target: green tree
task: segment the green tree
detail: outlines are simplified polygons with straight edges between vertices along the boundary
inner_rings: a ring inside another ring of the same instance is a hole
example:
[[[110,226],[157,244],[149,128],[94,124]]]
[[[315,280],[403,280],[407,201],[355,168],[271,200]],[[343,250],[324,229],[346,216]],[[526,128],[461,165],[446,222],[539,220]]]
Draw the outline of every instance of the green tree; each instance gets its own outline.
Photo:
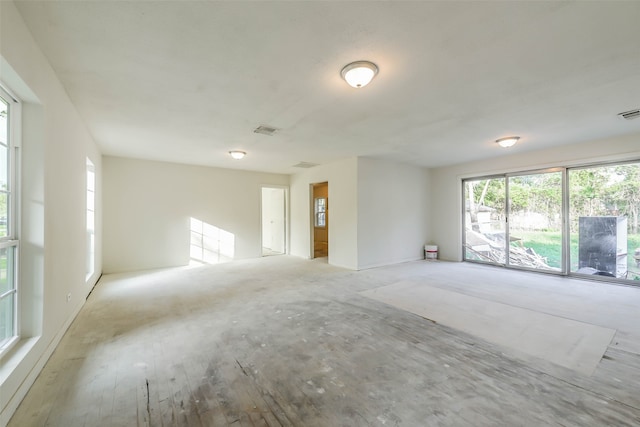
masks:
[[[467,181],[465,187],[466,194],[465,197],[466,208],[470,216],[472,230],[479,231],[478,217],[478,213],[486,208],[493,209],[492,214],[493,220],[500,220],[504,218],[504,191],[504,178],[494,178],[492,179]]]
[[[638,234],[639,226],[640,204],[640,164],[617,165],[612,172],[615,176],[612,184],[605,189],[606,198],[613,215],[625,215],[629,220],[629,231],[634,234]]]
[[[595,168],[571,170],[569,174],[569,191],[570,197],[569,204],[571,223],[571,232],[574,233],[578,231],[578,218],[581,216],[596,216],[609,214],[604,203],[602,202],[601,197],[603,197],[603,189],[608,181],[610,181],[610,172],[607,168]]]

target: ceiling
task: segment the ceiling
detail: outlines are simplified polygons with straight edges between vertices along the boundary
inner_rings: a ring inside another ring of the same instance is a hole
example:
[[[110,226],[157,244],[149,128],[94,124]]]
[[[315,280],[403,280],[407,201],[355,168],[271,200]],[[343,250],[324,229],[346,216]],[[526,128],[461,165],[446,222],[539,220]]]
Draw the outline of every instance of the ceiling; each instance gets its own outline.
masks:
[[[625,121],[616,114],[640,107],[640,2],[398,2],[343,2],[81,1],[17,1],[18,9],[104,154],[211,166],[284,173],[301,171],[292,166],[302,161],[323,164],[347,157],[368,156],[432,167],[442,166],[613,136],[640,133],[640,119]],[[365,59],[375,62],[381,71],[368,87],[351,89],[340,77],[340,69],[349,62]],[[493,141],[508,135],[521,135],[520,144],[506,150]],[[280,129],[273,137],[252,132],[260,124]],[[232,160],[227,153],[234,148],[249,153],[242,161]]]

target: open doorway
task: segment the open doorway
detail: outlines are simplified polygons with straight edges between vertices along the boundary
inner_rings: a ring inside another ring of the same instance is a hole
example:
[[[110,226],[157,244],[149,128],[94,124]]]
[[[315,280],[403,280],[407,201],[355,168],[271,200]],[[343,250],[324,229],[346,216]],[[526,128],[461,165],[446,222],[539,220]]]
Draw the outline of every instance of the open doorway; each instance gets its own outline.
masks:
[[[328,237],[329,217],[328,194],[328,182],[312,184],[312,208],[313,216],[311,226],[313,231],[312,234],[312,244],[313,254],[312,258],[328,257]]]
[[[262,256],[279,255],[286,253],[286,189],[274,187],[262,187],[262,194]]]

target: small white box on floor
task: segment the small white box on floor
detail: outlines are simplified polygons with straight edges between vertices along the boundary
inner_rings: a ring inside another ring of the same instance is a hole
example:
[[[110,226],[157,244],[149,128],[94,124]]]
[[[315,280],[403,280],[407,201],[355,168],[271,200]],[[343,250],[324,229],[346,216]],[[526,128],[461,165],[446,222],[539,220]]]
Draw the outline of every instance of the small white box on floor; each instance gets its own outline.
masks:
[[[425,245],[424,248],[425,259],[430,260],[439,258],[438,257],[438,246],[436,245]]]

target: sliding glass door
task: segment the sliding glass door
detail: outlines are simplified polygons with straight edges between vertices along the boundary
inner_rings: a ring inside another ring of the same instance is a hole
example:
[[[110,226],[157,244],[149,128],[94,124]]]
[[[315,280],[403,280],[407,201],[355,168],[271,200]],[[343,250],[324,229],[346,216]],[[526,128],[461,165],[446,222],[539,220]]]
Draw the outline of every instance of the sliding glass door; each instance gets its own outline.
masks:
[[[505,224],[506,213],[505,196],[505,177],[500,177],[465,181],[464,186],[465,223],[464,238],[464,256],[465,260],[502,264],[506,263]]]
[[[538,270],[563,271],[564,258],[563,253],[562,214],[563,210],[562,206],[563,170],[508,177],[508,187],[507,191],[509,204],[508,224],[509,234],[509,265],[519,267]]]
[[[628,280],[640,285],[640,163],[629,163],[625,164],[609,165],[572,169],[569,172],[569,218],[571,243],[570,271],[577,274],[599,276]]]
[[[517,268],[585,276],[640,285],[640,161],[624,163],[550,169],[540,171],[467,179],[463,181],[464,230],[463,257],[466,261],[482,262]]]
[[[548,271],[563,272],[565,256],[563,249],[562,215],[563,209],[563,170],[550,170],[523,175],[509,175],[464,181],[465,228],[464,233],[464,260],[478,261],[519,268]]]

